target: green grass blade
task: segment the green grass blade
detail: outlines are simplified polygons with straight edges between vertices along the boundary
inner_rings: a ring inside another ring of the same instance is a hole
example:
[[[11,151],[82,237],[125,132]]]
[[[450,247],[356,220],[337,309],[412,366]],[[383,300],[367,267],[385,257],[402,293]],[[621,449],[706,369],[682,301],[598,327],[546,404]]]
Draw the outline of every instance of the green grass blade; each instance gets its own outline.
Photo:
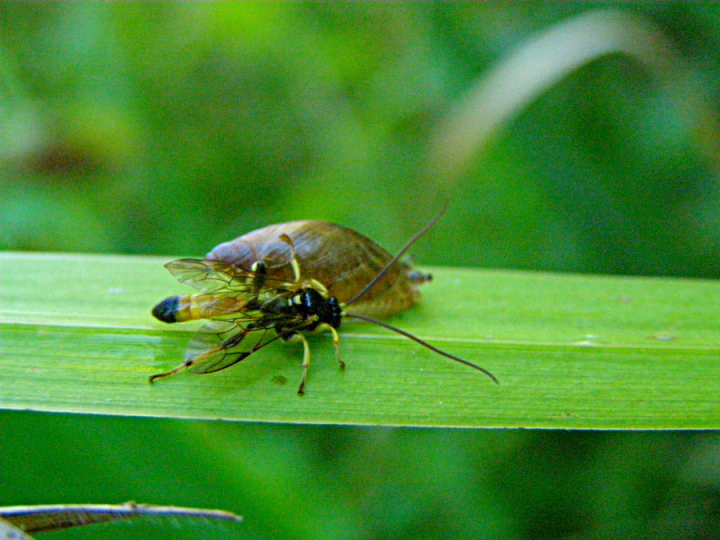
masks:
[[[19,506],[10,506],[0,507],[0,517],[25,532],[47,532],[146,516],[167,516],[211,519],[231,521],[242,521],[242,517],[223,510],[216,510],[143,504],[129,502],[122,504],[116,505],[100,504],[74,504]],[[21,537],[9,537],[18,540]]]
[[[720,428],[720,283],[696,280],[585,276],[522,272],[434,268],[434,282],[423,288],[423,302],[390,322],[445,350],[489,369],[501,380],[499,387],[479,372],[435,354],[406,339],[366,324],[349,324],[341,328],[341,350],[348,369],[338,370],[329,334],[311,337],[313,363],[305,396],[296,395],[303,347],[295,344],[274,343],[234,367],[212,375],[181,374],[149,385],[147,377],[177,366],[197,324],[164,325],[148,314],[154,303],[167,296],[191,291],[174,280],[161,265],[169,259],[114,256],[4,253],[0,255],[0,407],[10,409],[149,416],[310,423],[429,426],[633,429]]]

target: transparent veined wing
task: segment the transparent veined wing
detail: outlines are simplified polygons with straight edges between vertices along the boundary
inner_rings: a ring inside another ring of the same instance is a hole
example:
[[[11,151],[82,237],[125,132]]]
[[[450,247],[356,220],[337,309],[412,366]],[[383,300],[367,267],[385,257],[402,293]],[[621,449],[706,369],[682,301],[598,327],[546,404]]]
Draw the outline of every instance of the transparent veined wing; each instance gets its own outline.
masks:
[[[291,285],[286,282],[263,274],[259,274],[251,270],[245,270],[234,265],[212,260],[187,258],[169,262],[165,266],[172,275],[180,282],[191,286],[201,292],[206,293],[229,292],[237,294],[257,294],[261,288],[266,287],[284,289]]]
[[[279,338],[271,324],[254,326],[250,325],[244,326],[235,321],[212,320],[200,328],[191,341],[185,354],[185,364],[191,372],[202,374],[215,372],[229,367],[246,358],[258,350]]]
[[[211,319],[222,318],[236,320],[240,318],[251,320],[257,319],[261,313],[257,311],[250,311],[253,309],[250,304],[254,301],[250,295],[221,294],[207,294],[203,293],[184,297],[196,308],[197,318],[204,319]]]
[[[191,286],[203,293],[210,293],[224,291],[235,291],[240,292],[251,288],[254,276],[252,272],[247,272],[224,263],[199,259],[179,259],[168,263],[165,266],[180,282]]]

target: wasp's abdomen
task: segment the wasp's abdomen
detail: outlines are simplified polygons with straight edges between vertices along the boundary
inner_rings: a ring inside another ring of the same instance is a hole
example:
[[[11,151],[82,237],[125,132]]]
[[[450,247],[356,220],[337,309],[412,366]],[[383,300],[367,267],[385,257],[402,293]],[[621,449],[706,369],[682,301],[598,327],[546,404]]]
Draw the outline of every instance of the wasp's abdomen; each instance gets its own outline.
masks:
[[[180,322],[177,317],[179,295],[165,299],[152,308],[152,315],[157,319],[163,322],[170,323]]]
[[[152,311],[152,315],[160,321],[168,323],[184,322],[194,320],[219,318],[231,316],[245,311],[248,305],[248,300],[220,294],[198,294],[169,297],[157,304]]]

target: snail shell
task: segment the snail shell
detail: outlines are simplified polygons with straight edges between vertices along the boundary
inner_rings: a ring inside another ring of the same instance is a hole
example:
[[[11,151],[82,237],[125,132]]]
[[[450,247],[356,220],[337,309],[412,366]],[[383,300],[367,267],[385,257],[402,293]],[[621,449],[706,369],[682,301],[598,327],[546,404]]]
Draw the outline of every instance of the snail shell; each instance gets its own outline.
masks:
[[[384,268],[394,257],[371,239],[347,227],[324,221],[301,220],[272,225],[253,231],[231,241],[220,244],[207,254],[206,259],[228,263],[249,272],[254,262],[262,261],[266,264],[268,277],[294,283],[290,246],[279,239],[281,234],[287,234],[293,241],[303,280],[316,279],[328,289],[328,295],[336,298],[342,304],[351,300],[365,288]],[[431,279],[430,275],[415,271],[408,260],[400,260],[390,268],[377,284],[349,307],[350,312],[375,318],[388,317],[408,309],[419,297],[418,287]]]

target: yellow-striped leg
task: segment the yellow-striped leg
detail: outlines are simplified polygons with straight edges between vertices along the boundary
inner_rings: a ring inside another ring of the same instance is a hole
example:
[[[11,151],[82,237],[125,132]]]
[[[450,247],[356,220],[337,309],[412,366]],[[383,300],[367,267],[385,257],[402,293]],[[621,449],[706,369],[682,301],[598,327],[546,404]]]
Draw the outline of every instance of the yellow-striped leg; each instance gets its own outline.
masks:
[[[303,371],[302,376],[301,383],[298,390],[298,394],[304,394],[304,388],[306,384],[310,363],[310,349],[309,344],[307,340],[304,335],[300,333],[296,333],[289,341],[295,341],[299,340],[302,341],[304,348],[303,362],[302,365]]]
[[[298,260],[293,241],[287,234],[283,233],[279,236],[281,241],[285,242],[290,247],[291,253],[291,258],[290,262],[294,273],[295,279],[295,283],[299,284],[301,280],[301,272]]]
[[[339,335],[336,329],[327,323],[324,323],[320,325],[319,324],[318,329],[323,330],[327,329],[330,330],[333,336],[333,343],[335,350],[336,361],[337,361],[341,369],[345,369],[345,363],[341,360],[340,355],[340,349],[339,345],[340,341]]]

